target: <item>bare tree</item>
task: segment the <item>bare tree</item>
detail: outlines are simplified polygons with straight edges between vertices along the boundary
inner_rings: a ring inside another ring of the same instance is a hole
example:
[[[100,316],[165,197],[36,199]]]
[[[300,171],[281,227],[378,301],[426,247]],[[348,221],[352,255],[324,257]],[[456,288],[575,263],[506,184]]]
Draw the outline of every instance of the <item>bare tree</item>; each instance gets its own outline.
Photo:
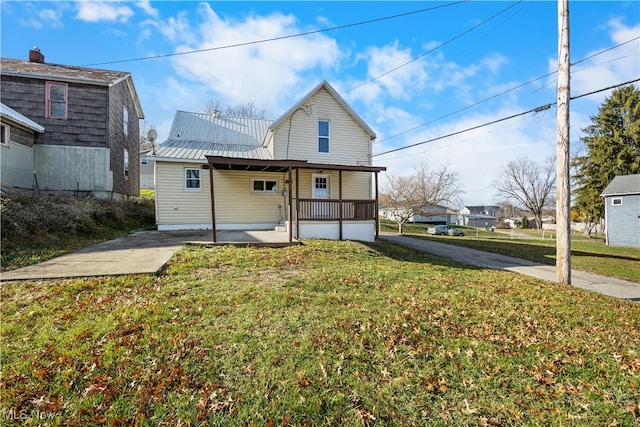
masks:
[[[254,118],[265,119],[266,110],[258,110],[256,106],[253,103],[249,102],[245,104],[239,104],[235,106],[225,106],[223,107],[219,101],[209,100],[203,106],[203,112],[210,115],[218,115],[222,117],[237,117]]]
[[[555,161],[554,157],[549,157],[540,165],[526,158],[522,158],[508,163],[504,170],[493,183],[493,187],[501,197],[513,202],[518,206],[534,215],[537,229],[542,227],[542,215],[545,208],[552,206],[555,201],[556,176]]]
[[[388,175],[386,183],[381,190],[380,197],[380,203],[389,211],[391,219],[397,223],[399,233],[403,233],[403,227],[414,215],[426,212],[433,212],[433,207],[446,202],[450,204],[459,201],[460,188],[458,184],[458,177],[456,173],[449,171],[446,165],[437,170],[430,171],[425,164],[421,163],[415,170],[416,174],[409,176],[400,176]]]

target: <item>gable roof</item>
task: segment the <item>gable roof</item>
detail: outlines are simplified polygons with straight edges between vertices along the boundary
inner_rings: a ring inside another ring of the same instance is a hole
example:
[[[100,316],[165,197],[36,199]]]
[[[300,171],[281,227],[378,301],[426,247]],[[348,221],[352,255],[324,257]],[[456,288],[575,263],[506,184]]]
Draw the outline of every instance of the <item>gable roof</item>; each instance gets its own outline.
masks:
[[[316,94],[320,89],[324,88],[370,136],[370,140],[373,140],[377,137],[375,133],[364,121],[344,100],[330,84],[325,80],[324,80],[309,92],[298,102],[272,123],[269,129],[274,129],[297,110],[305,105],[312,96]]]
[[[158,146],[156,157],[168,160],[179,160],[206,161],[206,156],[218,156],[264,160],[272,158],[270,152],[262,145],[271,121],[263,119],[250,118],[218,117],[210,114],[189,112],[177,110],[167,139]]]
[[[54,80],[58,81],[110,87],[119,83],[125,81],[134,101],[138,117],[144,118],[144,113],[132,79],[131,73],[119,71],[46,63],[34,62],[8,58],[0,58],[0,72],[2,75],[22,77],[45,80]]]
[[[601,195],[605,197],[610,196],[618,195],[623,195],[640,194],[640,174],[635,174],[633,175],[620,175],[615,177],[604,190]]]
[[[42,125],[39,124],[9,107],[2,103],[0,103],[0,116],[5,117],[29,129],[39,133],[44,133],[45,129]]]

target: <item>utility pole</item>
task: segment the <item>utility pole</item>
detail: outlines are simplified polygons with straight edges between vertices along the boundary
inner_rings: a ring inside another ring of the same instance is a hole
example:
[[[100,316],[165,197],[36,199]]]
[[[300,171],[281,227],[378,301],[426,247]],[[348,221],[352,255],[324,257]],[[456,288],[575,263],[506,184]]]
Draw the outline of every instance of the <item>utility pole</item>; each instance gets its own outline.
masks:
[[[569,113],[570,87],[569,11],[569,0],[558,0],[558,71],[557,94],[557,138],[556,161],[556,182],[557,186],[556,203],[556,273],[557,281],[562,284],[571,284],[570,196],[569,161],[569,146],[570,130]]]

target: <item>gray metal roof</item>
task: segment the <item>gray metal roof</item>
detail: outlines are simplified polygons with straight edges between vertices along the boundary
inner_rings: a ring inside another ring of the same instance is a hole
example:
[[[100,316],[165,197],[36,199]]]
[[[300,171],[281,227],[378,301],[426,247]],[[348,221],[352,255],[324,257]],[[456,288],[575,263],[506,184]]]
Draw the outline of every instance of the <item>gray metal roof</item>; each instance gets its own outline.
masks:
[[[45,128],[39,124],[2,103],[0,103],[0,115],[4,116],[36,132],[40,133],[44,133]]]
[[[626,195],[629,194],[640,194],[640,174],[636,174],[632,175],[620,175],[615,177],[604,190],[601,195],[602,196]]]
[[[170,130],[168,139],[160,144],[157,151],[157,157],[166,159],[185,160],[206,160],[206,155],[266,160],[272,157],[270,153],[262,144],[272,121],[262,119],[250,118],[217,117],[210,114],[177,111]]]

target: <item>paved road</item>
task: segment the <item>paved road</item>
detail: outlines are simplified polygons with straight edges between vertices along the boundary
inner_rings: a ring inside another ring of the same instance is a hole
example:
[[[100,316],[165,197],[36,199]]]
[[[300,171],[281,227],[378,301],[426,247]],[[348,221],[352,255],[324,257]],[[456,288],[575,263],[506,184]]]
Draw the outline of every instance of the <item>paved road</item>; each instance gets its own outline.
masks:
[[[456,261],[485,268],[515,272],[554,282],[556,281],[556,267],[536,263],[529,261],[497,254],[429,240],[389,234],[380,234],[379,239]],[[640,284],[628,281],[572,270],[571,275],[571,281],[573,286],[624,299],[640,300]]]

